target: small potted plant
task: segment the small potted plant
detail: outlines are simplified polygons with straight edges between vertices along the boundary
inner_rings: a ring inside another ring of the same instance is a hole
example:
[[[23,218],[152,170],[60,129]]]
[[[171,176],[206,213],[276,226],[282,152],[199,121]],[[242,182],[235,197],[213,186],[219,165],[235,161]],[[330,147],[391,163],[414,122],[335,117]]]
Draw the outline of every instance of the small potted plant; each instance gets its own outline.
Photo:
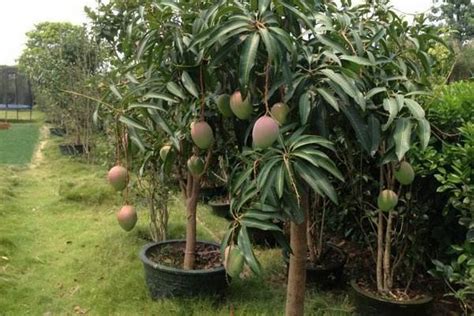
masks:
[[[307,228],[308,252],[308,258],[306,270],[307,272],[307,283],[315,285],[322,288],[330,288],[339,285],[343,277],[344,267],[347,260],[347,254],[341,248],[334,244],[325,241],[325,227],[328,214],[327,213],[327,200],[321,197],[313,194],[314,199],[312,201],[308,216]]]

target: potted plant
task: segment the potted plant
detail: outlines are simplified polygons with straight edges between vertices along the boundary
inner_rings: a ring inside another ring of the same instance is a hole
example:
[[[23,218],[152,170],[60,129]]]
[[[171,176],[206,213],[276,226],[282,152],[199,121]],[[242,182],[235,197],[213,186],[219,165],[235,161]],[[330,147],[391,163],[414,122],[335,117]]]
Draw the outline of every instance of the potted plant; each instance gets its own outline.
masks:
[[[344,46],[350,57],[333,52],[347,62],[342,69],[333,69],[332,77],[339,78],[338,89],[348,90],[352,86],[360,90],[351,92],[353,101],[343,100],[338,104],[341,114],[335,118],[338,123],[346,119],[351,129],[344,132],[343,138],[347,141],[348,155],[362,154],[353,164],[366,168],[365,180],[358,182],[363,186],[359,196],[355,198],[360,204],[363,217],[358,221],[367,223],[364,235],[373,256],[374,263],[370,272],[352,281],[357,309],[362,315],[419,315],[429,313],[427,309],[431,300],[429,294],[411,290],[416,262],[404,256],[411,244],[409,240],[409,223],[403,219],[410,217],[410,184],[414,177],[414,172],[405,156],[417,139],[422,148],[428,145],[431,127],[425,117],[425,112],[417,100],[417,95],[430,93],[428,77],[431,67],[430,60],[425,59],[426,51],[438,40],[433,28],[424,23],[424,17],[417,17],[411,26],[390,9],[384,1],[345,9],[348,19],[346,25],[362,25],[351,30],[358,33],[350,39],[345,36]],[[405,274],[400,267],[405,265],[410,265]]]
[[[218,244],[196,240],[196,212],[204,177],[207,173],[214,151],[214,144],[220,139],[209,117],[212,113],[211,106],[214,84],[211,74],[212,69],[196,50],[189,48],[189,36],[194,36],[198,30],[192,27],[196,21],[205,16],[200,3],[181,3],[174,5],[166,2],[149,5],[123,8],[123,18],[133,20],[133,16],[145,12],[143,25],[134,29],[129,38],[118,31],[117,36],[109,39],[112,48],[123,57],[121,66],[118,70],[121,83],[112,86],[112,93],[121,100],[119,109],[110,109],[114,119],[125,125],[132,140],[139,147],[145,149],[141,159],[155,163],[158,158],[162,161],[160,171],[171,182],[171,178],[176,178],[185,197],[186,213],[186,238],[182,240],[167,240],[146,245],[140,254],[144,266],[151,297],[156,298],[168,296],[184,296],[202,294],[223,294],[228,282]],[[115,3],[119,7],[112,9],[107,5],[99,6],[98,11],[91,14],[95,22],[95,28],[106,27],[107,18],[115,16],[115,9],[121,10],[119,3]],[[127,58],[141,61],[140,66],[131,71],[126,62]],[[156,54],[154,48],[160,46],[162,54]],[[181,44],[188,47],[184,50],[178,49]],[[157,11],[154,5],[158,5],[161,9]],[[211,6],[211,1],[205,5]]]
[[[308,258],[306,270],[307,276],[306,275],[307,283],[316,285],[322,288],[330,288],[340,284],[343,277],[344,267],[347,261],[347,254],[339,247],[333,243],[326,242],[325,237],[325,228],[327,217],[327,200],[321,197],[313,194],[310,196],[311,206],[308,214],[307,229],[308,253]]]

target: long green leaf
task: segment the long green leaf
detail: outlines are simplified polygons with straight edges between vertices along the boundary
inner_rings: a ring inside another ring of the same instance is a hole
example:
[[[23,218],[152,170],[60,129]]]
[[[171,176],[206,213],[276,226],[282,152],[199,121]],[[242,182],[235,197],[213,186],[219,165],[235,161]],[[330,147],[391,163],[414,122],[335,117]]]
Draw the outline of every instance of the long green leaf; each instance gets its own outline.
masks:
[[[258,219],[244,217],[240,219],[240,223],[245,226],[250,227],[256,228],[260,230],[269,231],[282,231],[282,229],[276,225],[272,223],[265,221],[260,220]]]
[[[130,127],[136,128],[142,130],[147,130],[147,128],[145,126],[145,125],[138,121],[129,117],[124,116],[120,116],[119,121],[125,124]]]
[[[315,90],[323,97],[326,102],[338,112],[340,111],[339,106],[336,98],[331,94],[327,91],[328,90],[323,88],[319,88]]]
[[[389,128],[394,120],[398,113],[398,104],[395,98],[389,98],[388,99],[384,99],[383,104],[383,109],[389,113],[389,117],[386,123],[382,126],[382,130],[385,131]]]
[[[311,101],[311,95],[309,92],[305,92],[300,96],[299,101],[299,107],[300,121],[301,125],[303,125],[307,124],[310,113],[312,108]]]
[[[412,99],[404,99],[405,104],[415,119],[420,120],[424,118],[425,116],[425,112],[423,108],[421,107],[419,103]]]
[[[170,96],[160,93],[155,93],[151,92],[153,93],[148,93],[143,97],[146,99],[158,99],[171,103],[178,103],[178,101],[174,99]]]
[[[276,41],[266,27],[259,30],[259,31],[261,38],[265,46],[270,60],[277,63],[278,59],[277,60],[278,49],[279,49],[277,44]]]
[[[329,69],[322,69],[320,72],[323,74],[333,82],[342,88],[343,91],[347,94],[353,98],[357,98],[357,94],[355,89],[343,75],[336,73],[333,71]]]
[[[360,65],[369,66],[373,66],[373,63],[369,60],[365,58],[357,56],[346,55],[343,55],[339,56],[340,59],[352,62]]]
[[[366,99],[370,99],[375,95],[384,92],[385,92],[388,90],[384,87],[378,87],[371,89],[366,95]]]
[[[248,18],[247,21],[241,20],[232,20],[225,24],[220,26],[221,27],[216,28],[211,32],[205,32],[197,36],[194,40],[191,45],[194,46],[199,43],[203,41],[205,42],[204,46],[209,47],[215,43],[223,38],[227,34],[237,29],[242,29],[240,30],[244,31],[246,27],[249,31],[250,24],[250,20]]]
[[[406,118],[399,118],[396,123],[395,131],[394,132],[393,137],[395,144],[395,149],[397,157],[401,162],[406,152],[410,149],[410,145],[412,126],[410,119]]]
[[[311,164],[315,167],[323,169],[328,172],[332,174],[333,176],[341,181],[344,181],[344,178],[334,163],[330,160],[328,156],[321,152],[313,150],[309,150],[305,151],[299,151],[292,154],[292,155],[300,158],[306,161]]]
[[[186,97],[185,95],[179,86],[174,82],[171,81],[167,83],[166,87],[169,92],[178,97],[181,99],[185,99]]]
[[[259,0],[258,3],[258,10],[260,14],[266,13],[265,12],[268,8],[268,7],[271,2],[270,0]]]
[[[431,130],[430,123],[425,119],[420,119],[422,120],[418,120],[418,124],[417,133],[423,149],[424,149],[428,146],[430,139],[431,134]]]
[[[155,110],[166,112],[165,111],[161,106],[153,104],[148,104],[136,103],[132,103],[129,107],[129,109],[136,108],[156,109]]]
[[[370,150],[370,156],[374,156],[378,149],[380,144],[381,138],[381,125],[379,121],[375,116],[376,115],[370,115],[368,119],[368,134],[370,138],[371,143]]]
[[[260,39],[259,33],[254,33],[244,42],[244,46],[241,54],[240,61],[240,82],[243,89],[247,88],[251,71],[254,66]]]
[[[253,210],[246,211],[242,217],[244,219],[254,219],[262,221],[275,220],[284,220],[283,216],[278,212],[273,212],[271,213],[267,212],[263,212],[259,210],[257,210],[251,209]]]
[[[189,93],[195,97],[195,98],[199,98],[199,93],[192,79],[189,74],[185,71],[184,70],[181,77],[183,85]]]
[[[340,106],[341,110],[349,121],[352,127],[359,142],[364,150],[368,153],[370,153],[371,143],[370,138],[368,134],[368,127],[361,116],[358,111],[354,109],[354,107],[341,104]]]
[[[282,198],[284,192],[285,178],[285,168],[284,164],[281,164],[277,174],[276,175],[276,191],[279,198]]]
[[[253,272],[260,276],[261,272],[261,267],[254,254],[246,226],[242,226],[240,229],[238,236],[238,245],[239,247],[242,251],[246,262]]]

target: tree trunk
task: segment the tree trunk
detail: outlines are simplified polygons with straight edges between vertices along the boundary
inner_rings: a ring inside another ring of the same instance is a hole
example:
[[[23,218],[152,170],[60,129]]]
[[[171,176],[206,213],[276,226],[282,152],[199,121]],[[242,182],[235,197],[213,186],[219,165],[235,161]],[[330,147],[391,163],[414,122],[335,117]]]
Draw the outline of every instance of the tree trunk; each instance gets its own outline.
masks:
[[[315,241],[315,235],[316,235],[314,231],[317,224],[316,221],[316,216],[315,216],[317,204],[317,199],[312,200],[312,195],[308,193],[309,205],[310,205],[309,210],[307,213],[307,226],[306,230],[307,236],[307,244],[309,257],[309,261],[313,264],[317,261],[317,247]]]
[[[392,233],[393,211],[390,211],[388,217],[386,230],[384,255],[383,262],[384,287],[384,290],[387,291],[391,290],[392,285],[391,270],[391,253]]]
[[[307,217],[309,206],[308,196],[306,192],[302,199],[302,208],[305,212],[304,220],[301,224],[297,224],[291,221],[290,234],[290,243],[293,254],[290,257],[286,306],[286,316],[300,316],[304,315],[304,302],[305,296],[306,274],[307,248],[306,232],[307,230]]]
[[[184,270],[192,270],[194,267],[195,257],[196,235],[196,212],[198,200],[200,189],[200,177],[192,177],[192,189],[187,199],[187,214],[186,237],[186,242],[184,262]]]
[[[383,230],[384,226],[383,219],[383,215],[381,210],[379,210],[378,218],[377,231],[377,252],[376,271],[376,275],[377,289],[379,292],[383,292],[384,288],[383,279],[383,257],[384,251],[383,246]]]

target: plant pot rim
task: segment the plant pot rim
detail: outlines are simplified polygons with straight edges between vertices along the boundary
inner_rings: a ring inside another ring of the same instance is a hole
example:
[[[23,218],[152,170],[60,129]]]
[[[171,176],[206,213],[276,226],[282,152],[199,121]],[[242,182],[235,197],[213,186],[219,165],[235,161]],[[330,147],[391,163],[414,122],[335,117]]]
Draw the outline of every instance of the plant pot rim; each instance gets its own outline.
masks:
[[[226,202],[215,200],[210,200],[208,203],[209,206],[228,206],[226,205],[230,206],[230,202]]]
[[[424,294],[424,297],[415,299],[411,299],[402,301],[393,300],[375,295],[372,293],[362,288],[357,284],[357,280],[353,278],[350,282],[352,289],[360,295],[366,296],[367,297],[373,300],[381,302],[388,303],[395,305],[419,305],[428,303],[432,301],[433,297],[429,295]]]
[[[199,275],[217,272],[225,271],[224,266],[209,269],[187,270],[175,268],[157,263],[149,259],[147,255],[148,250],[155,247],[158,247],[169,244],[181,244],[187,242],[183,239],[174,239],[172,240],[167,240],[159,242],[154,242],[148,243],[139,251],[139,256],[143,263],[157,270],[165,271],[169,273],[183,275]],[[204,241],[197,241],[197,243],[211,245],[215,246],[220,249],[220,245],[214,242]]]

